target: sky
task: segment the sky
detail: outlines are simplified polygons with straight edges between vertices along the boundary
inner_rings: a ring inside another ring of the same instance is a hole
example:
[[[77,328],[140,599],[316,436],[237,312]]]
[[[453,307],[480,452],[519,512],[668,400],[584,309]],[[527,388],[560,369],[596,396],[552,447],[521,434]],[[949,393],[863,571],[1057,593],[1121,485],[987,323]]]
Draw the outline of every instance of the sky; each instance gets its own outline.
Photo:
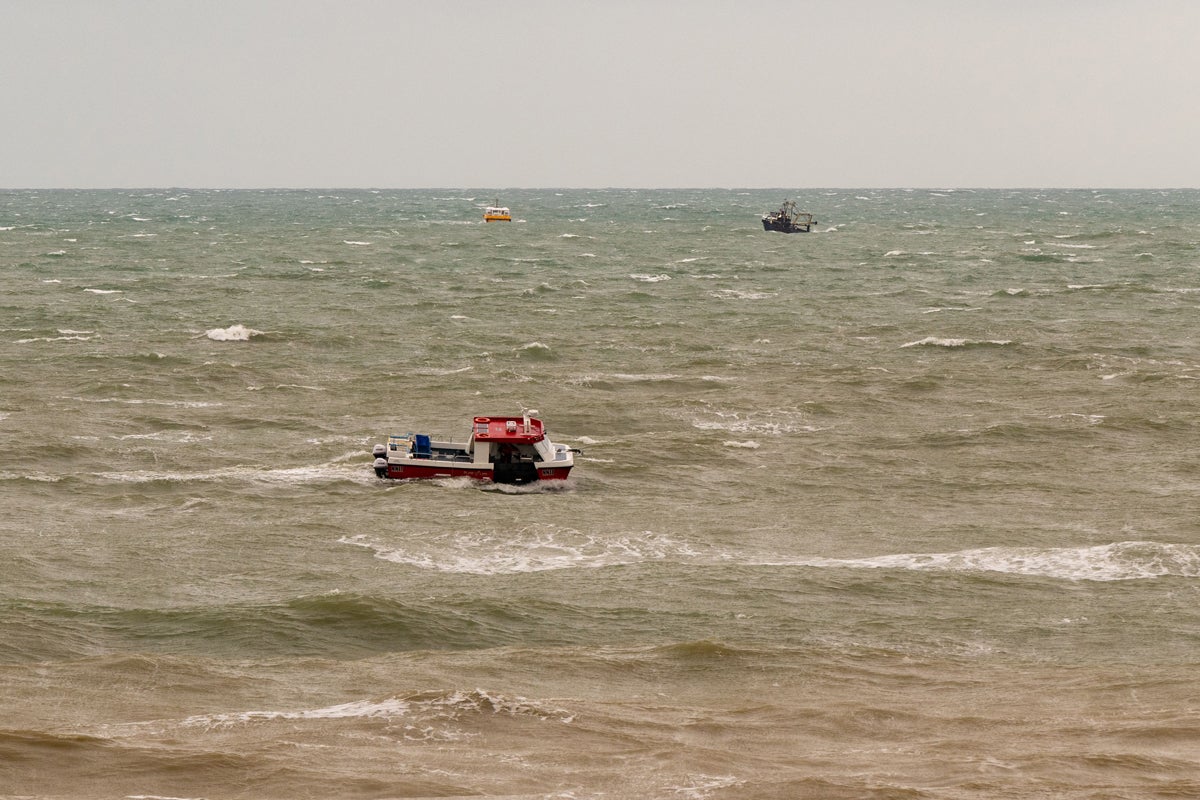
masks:
[[[0,0],[0,188],[229,188],[810,187],[1040,187],[1147,188],[1200,187],[1200,0],[470,0]]]

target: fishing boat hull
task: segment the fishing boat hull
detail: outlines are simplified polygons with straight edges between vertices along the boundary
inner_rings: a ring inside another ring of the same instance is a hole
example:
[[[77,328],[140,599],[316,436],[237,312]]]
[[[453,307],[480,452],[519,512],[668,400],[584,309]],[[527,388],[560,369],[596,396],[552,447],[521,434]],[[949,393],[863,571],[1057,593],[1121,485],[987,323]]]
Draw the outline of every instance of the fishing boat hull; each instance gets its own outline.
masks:
[[[800,225],[791,222],[778,220],[769,220],[764,217],[763,222],[764,230],[786,233],[804,233],[811,232],[811,223]]]
[[[541,481],[567,480],[572,467],[532,467],[528,469],[498,469],[462,467],[441,463],[431,463],[427,465],[419,464],[389,464],[383,477],[392,480],[411,480],[449,478],[468,478],[474,480],[493,483],[518,485]]]

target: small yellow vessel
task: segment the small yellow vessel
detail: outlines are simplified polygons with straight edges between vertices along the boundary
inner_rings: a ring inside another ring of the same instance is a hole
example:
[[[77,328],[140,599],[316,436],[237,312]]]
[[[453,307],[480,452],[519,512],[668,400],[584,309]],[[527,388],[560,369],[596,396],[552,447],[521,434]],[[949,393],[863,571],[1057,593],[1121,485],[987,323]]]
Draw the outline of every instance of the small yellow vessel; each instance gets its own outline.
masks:
[[[505,221],[512,221],[509,207],[502,207],[498,205],[498,199],[493,201],[493,205],[486,207],[484,213],[484,222]]]

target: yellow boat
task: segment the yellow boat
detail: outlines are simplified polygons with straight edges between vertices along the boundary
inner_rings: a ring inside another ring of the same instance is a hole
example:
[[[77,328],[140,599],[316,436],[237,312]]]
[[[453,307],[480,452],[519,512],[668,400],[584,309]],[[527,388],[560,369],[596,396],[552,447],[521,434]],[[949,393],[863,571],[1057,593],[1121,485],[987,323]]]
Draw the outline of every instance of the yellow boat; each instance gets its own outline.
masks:
[[[512,221],[509,207],[502,207],[498,205],[498,199],[493,201],[493,205],[486,207],[484,213],[484,222],[505,221]]]

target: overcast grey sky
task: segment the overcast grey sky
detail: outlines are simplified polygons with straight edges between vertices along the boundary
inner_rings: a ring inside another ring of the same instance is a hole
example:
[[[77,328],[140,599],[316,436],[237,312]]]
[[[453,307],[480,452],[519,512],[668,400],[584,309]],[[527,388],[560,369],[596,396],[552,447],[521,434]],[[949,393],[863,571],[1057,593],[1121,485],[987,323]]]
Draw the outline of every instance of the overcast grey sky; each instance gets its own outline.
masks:
[[[0,104],[0,187],[894,187],[1200,187],[1200,0],[557,0],[188,0],[0,0]]]

